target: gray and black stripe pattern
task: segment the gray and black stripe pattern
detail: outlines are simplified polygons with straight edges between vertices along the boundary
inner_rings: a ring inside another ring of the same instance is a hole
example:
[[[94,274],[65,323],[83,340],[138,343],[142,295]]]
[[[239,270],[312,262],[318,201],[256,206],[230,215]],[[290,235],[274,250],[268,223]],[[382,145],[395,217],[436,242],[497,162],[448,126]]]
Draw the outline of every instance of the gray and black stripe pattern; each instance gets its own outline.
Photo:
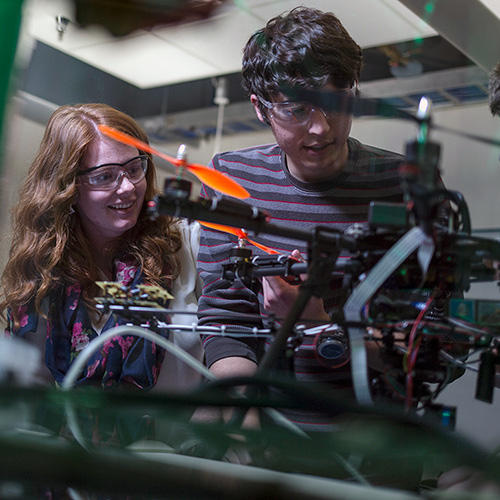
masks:
[[[350,137],[348,163],[341,174],[327,182],[304,184],[291,177],[287,170],[284,154],[277,144],[258,146],[236,151],[223,153],[214,157],[212,164],[214,168],[231,176],[251,193],[248,203],[271,215],[273,223],[309,230],[319,225],[343,231],[355,222],[366,222],[369,203],[376,200],[398,202],[403,198],[398,169],[404,158],[399,154],[364,145]],[[232,282],[221,279],[221,264],[227,263],[231,248],[236,244],[236,237],[217,231],[203,228],[198,259],[198,270],[204,282],[203,294],[199,301],[200,324],[205,325],[229,324],[243,327],[262,326],[257,313],[263,313],[263,298],[258,282],[252,290],[239,281]],[[316,359],[311,346],[303,345],[296,354],[294,364],[295,375],[299,380],[328,382],[341,392],[350,391],[349,363],[338,370],[332,370],[321,365]],[[240,340],[207,335],[204,339],[206,358],[208,365],[226,356],[242,356],[257,361],[265,348],[262,341],[254,339]],[[305,243],[271,235],[261,234],[256,238],[260,243],[287,254],[297,247],[306,257],[307,251]],[[256,313],[255,319],[225,317],[228,311],[232,313]],[[204,185],[202,195],[208,197],[221,196]],[[253,247],[254,254],[263,253]],[[314,423],[323,423],[314,417]]]

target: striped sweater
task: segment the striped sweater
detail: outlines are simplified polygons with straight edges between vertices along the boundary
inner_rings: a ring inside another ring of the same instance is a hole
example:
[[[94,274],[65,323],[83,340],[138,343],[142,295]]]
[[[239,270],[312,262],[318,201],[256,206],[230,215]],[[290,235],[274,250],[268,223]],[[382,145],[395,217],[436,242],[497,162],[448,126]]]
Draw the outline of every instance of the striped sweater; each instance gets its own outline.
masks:
[[[303,183],[292,177],[287,171],[284,153],[277,144],[263,145],[217,155],[211,160],[214,168],[231,176],[250,192],[251,198],[246,202],[271,215],[272,223],[307,230],[319,226],[343,230],[356,222],[366,222],[369,204],[373,200],[399,202],[402,198],[398,168],[403,159],[401,155],[362,144],[351,137],[348,141],[349,155],[348,162],[342,172],[330,180],[316,183]],[[242,327],[262,326],[258,314],[263,312],[263,298],[259,281],[255,286],[247,287],[240,280],[230,281],[221,278],[221,265],[228,262],[230,252],[237,242],[236,237],[217,231],[203,228],[198,259],[198,269],[204,284],[202,296],[199,301],[200,325],[213,325],[230,324]],[[293,369],[298,380],[327,382],[343,393],[352,391],[349,364],[334,370],[324,366],[318,360],[307,337],[294,356]],[[230,356],[242,356],[258,362],[266,347],[264,341],[250,338],[245,339],[216,336],[205,336],[204,341],[206,359],[209,366],[219,359]],[[259,242],[280,252],[288,253],[297,247],[305,257],[307,253],[307,243],[273,235],[259,234],[255,239]],[[224,317],[226,311],[255,314],[255,319]],[[222,197],[204,185],[202,195],[208,197]],[[264,253],[252,246],[254,255]]]

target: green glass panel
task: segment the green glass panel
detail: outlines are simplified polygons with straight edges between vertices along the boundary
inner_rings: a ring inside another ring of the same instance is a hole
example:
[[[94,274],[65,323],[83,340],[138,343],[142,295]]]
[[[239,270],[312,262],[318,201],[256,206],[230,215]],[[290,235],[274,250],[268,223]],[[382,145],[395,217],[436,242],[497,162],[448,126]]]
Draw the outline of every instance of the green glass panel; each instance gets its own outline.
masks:
[[[23,0],[1,0],[0,3],[0,97],[0,141],[3,136],[6,105],[9,97],[10,85],[20,26]],[[0,169],[2,165],[1,146],[3,140],[0,144]]]

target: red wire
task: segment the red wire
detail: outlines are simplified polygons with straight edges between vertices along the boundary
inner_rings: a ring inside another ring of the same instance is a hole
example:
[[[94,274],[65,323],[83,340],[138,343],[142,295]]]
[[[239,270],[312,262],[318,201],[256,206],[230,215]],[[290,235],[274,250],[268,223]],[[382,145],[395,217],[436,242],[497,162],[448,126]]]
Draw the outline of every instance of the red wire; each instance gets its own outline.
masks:
[[[422,337],[419,338],[418,344],[415,345],[415,350],[413,350],[415,341],[416,333],[423,317],[429,308],[437,293],[438,289],[436,288],[431,295],[422,309],[419,313],[411,329],[409,337],[407,355],[407,365],[406,388],[405,408],[408,411],[411,407],[413,395],[413,371],[416,361],[418,350]]]

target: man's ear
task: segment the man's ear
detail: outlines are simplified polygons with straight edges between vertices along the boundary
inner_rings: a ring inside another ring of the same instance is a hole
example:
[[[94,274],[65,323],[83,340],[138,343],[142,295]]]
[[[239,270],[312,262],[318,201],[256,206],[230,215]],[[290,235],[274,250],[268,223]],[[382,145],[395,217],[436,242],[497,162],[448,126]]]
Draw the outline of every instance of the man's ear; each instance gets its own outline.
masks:
[[[258,118],[262,123],[269,124],[269,121],[263,116],[259,107],[259,102],[258,98],[255,94],[251,94],[250,99]]]

